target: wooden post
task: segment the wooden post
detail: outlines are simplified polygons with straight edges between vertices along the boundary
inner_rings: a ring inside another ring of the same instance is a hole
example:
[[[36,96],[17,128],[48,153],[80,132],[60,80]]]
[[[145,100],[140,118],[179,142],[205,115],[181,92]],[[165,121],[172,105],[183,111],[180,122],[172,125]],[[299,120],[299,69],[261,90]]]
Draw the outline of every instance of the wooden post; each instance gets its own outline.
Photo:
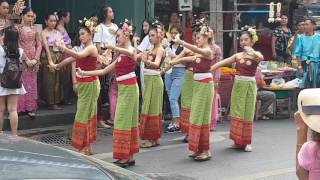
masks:
[[[237,33],[234,33],[233,36],[233,48],[234,54],[237,53],[238,48]],[[238,21],[237,17],[238,15],[236,12],[233,17],[233,23],[234,27],[233,28],[234,30],[238,30]],[[238,9],[237,4],[237,0],[234,0],[234,11],[237,11]]]
[[[210,13],[210,26],[214,29],[216,33],[214,39],[216,44],[219,45],[223,53],[223,32],[219,31],[219,29],[223,28],[223,13]],[[210,11],[222,11],[223,4],[223,0],[210,0]]]

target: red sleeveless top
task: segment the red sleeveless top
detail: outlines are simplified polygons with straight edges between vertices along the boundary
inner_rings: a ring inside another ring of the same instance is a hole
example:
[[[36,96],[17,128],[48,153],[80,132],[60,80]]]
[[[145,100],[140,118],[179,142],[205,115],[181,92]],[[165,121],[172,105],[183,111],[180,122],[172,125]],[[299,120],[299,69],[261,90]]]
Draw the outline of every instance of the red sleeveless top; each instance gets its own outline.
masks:
[[[84,58],[76,60],[76,68],[80,68],[81,70],[88,71],[96,70],[97,61],[97,57],[95,57],[89,56]],[[81,82],[91,82],[97,80],[97,77],[95,76],[91,77],[86,77],[80,78],[82,77],[77,77],[77,80]]]
[[[192,63],[193,71],[195,73],[205,73],[210,72],[210,66],[211,68],[212,61],[207,59],[201,58],[200,62],[196,62],[199,60],[197,60]]]
[[[239,60],[236,61],[236,68],[235,66],[237,73],[235,74],[242,76],[249,76],[254,77],[256,72],[257,67],[259,63],[257,61],[246,58]]]
[[[160,63],[159,67],[155,68],[156,67],[150,67],[152,66],[148,65],[145,64],[145,68],[147,69],[160,70],[161,64],[163,63],[164,59],[165,58],[162,58]],[[156,56],[155,54],[150,54],[146,57],[148,57],[148,60],[150,60],[149,57],[150,59],[152,55],[152,59],[151,62],[155,62]]]
[[[120,55],[117,59],[117,61],[115,65],[115,71],[116,77],[122,76],[128,74],[132,72],[135,72],[136,65],[136,61],[134,60],[130,57],[122,55]]]

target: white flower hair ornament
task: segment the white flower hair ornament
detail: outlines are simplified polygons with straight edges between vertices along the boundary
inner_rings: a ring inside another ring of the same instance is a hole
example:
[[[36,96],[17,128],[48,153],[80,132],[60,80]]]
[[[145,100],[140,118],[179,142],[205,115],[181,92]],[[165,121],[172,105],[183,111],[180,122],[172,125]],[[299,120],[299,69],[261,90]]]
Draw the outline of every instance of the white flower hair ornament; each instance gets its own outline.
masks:
[[[25,4],[25,0],[17,0],[13,8],[13,13],[17,15],[20,15],[25,8],[26,8]]]
[[[91,19],[87,19],[85,16],[83,20],[79,20],[79,23],[84,25],[85,26],[93,33],[97,33],[99,30],[99,28],[98,27],[94,27],[94,23]]]
[[[247,31],[251,34],[253,43],[256,43],[259,39],[257,34],[256,29],[255,27],[249,26],[245,25],[247,26],[242,27],[241,30],[243,31]]]
[[[212,28],[209,27],[208,23],[205,18],[201,18],[203,19],[197,19],[193,24],[193,29],[201,34],[206,35],[210,38],[212,38],[214,36],[214,32]]]
[[[155,20],[152,24],[152,26],[156,28],[157,31],[160,36],[164,37],[165,35],[162,24],[157,20]]]

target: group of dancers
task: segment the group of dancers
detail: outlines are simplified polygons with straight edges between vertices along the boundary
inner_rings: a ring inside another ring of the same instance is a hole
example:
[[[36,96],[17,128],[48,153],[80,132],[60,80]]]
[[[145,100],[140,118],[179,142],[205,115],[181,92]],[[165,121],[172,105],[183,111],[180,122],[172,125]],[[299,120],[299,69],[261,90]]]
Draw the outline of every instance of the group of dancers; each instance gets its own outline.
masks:
[[[72,136],[72,146],[88,156],[92,154],[91,144],[96,140],[97,114],[97,103],[100,89],[98,76],[109,74],[115,74],[118,88],[118,96],[115,113],[112,148],[113,152],[114,163],[122,167],[135,165],[134,155],[139,152],[139,148],[151,148],[159,145],[162,131],[162,111],[164,84],[161,75],[167,71],[171,71],[176,67],[183,67],[187,69],[184,78],[181,101],[182,106],[180,124],[182,132],[188,135],[188,146],[191,153],[189,157],[197,161],[206,161],[211,159],[210,144],[210,130],[211,112],[214,95],[214,82],[212,72],[223,66],[235,63],[237,71],[236,79],[233,87],[231,101],[231,120],[230,137],[234,142],[234,147],[243,149],[247,151],[252,151],[252,133],[255,104],[257,90],[255,80],[255,72],[258,65],[263,58],[262,54],[256,51],[252,47],[257,39],[256,35],[252,28],[244,30],[240,36],[240,44],[242,51],[213,65],[212,62],[215,57],[212,44],[214,34],[205,19],[198,20],[193,24],[194,43],[190,44],[180,39],[179,34],[175,33],[169,38],[165,36],[163,25],[157,20],[151,23],[148,36],[152,49],[140,52],[134,45],[134,26],[130,21],[126,20],[120,24],[114,32],[116,36],[116,45],[111,44],[108,40],[103,40],[103,44],[106,50],[101,55],[93,42],[94,33],[98,32],[100,28],[94,28],[92,19],[84,19],[79,29],[79,38],[81,45],[72,49],[67,47],[62,43],[56,40],[55,45],[63,53],[70,56],[57,64],[49,60],[48,67],[55,70],[59,70],[70,63],[75,62],[77,71],[77,91],[78,95],[77,108]],[[141,113],[139,111],[139,89],[135,72],[136,64],[144,64],[143,76],[144,82]],[[168,54],[163,44],[163,38],[171,39],[172,43],[183,48],[179,54],[173,54],[165,64],[164,62]],[[111,61],[108,66],[100,70],[96,70],[97,61],[102,59]]]

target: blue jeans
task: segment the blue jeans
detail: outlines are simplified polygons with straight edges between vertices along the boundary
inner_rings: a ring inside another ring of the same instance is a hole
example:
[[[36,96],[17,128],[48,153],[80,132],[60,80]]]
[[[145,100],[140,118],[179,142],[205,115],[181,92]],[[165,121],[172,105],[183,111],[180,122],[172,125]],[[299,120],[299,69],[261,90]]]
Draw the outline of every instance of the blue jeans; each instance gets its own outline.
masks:
[[[185,68],[183,67],[174,67],[172,70],[171,74],[166,74],[165,77],[165,88],[167,93],[169,97],[170,106],[173,118],[177,118],[180,117],[180,113],[179,100],[180,94],[181,96],[182,83],[185,71]]]

